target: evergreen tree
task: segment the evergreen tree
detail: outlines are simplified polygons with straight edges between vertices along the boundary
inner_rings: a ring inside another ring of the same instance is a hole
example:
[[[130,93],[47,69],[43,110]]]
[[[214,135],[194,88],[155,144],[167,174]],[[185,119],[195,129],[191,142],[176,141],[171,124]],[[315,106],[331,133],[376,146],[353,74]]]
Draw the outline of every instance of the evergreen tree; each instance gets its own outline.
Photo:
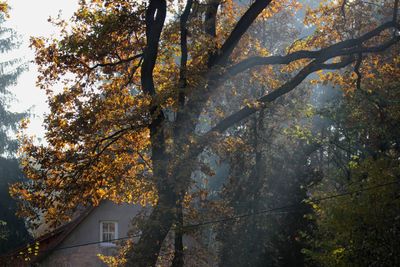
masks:
[[[10,86],[15,85],[19,76],[26,68],[26,64],[19,58],[12,58],[14,59],[2,60],[0,62],[0,156],[5,154],[9,156],[16,150],[17,144],[16,140],[10,137],[10,132],[16,130],[18,122],[22,119],[25,114],[23,113],[12,112],[9,110],[9,106],[12,95],[9,89]],[[18,40],[16,32],[13,29],[3,26],[5,19],[5,14],[0,13],[0,52],[3,56],[5,58],[6,53],[19,47],[20,43]]]
[[[22,219],[18,218],[15,214],[17,208],[15,200],[9,196],[8,188],[10,184],[24,179],[17,160],[10,158],[0,158],[0,221],[3,221],[0,225],[0,254],[4,253],[14,248],[23,244],[30,239],[29,234]]]
[[[25,227],[23,220],[16,217],[16,203],[10,196],[8,190],[9,185],[15,182],[23,180],[22,175],[18,162],[15,158],[15,154],[17,147],[17,141],[10,133],[17,131],[18,122],[26,115],[23,113],[13,112],[9,110],[12,94],[9,89],[11,85],[15,85],[19,76],[26,68],[26,64],[19,58],[0,60],[0,200],[0,253],[3,253],[24,242],[30,237]],[[19,47],[20,43],[14,30],[3,26],[5,19],[5,13],[0,13],[0,53],[4,56],[1,58],[6,58],[8,52]]]

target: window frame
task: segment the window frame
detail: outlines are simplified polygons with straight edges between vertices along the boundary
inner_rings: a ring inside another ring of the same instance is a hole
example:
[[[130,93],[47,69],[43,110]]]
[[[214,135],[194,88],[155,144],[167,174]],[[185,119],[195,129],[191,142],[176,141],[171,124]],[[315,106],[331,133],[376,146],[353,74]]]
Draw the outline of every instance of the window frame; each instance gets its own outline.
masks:
[[[114,239],[118,239],[118,221],[108,220],[103,220],[99,222],[100,230],[100,245],[103,246],[116,246],[116,244],[112,242],[115,242],[113,241],[104,241],[103,238],[103,225],[106,223],[113,223],[114,225],[115,232],[113,240]]]

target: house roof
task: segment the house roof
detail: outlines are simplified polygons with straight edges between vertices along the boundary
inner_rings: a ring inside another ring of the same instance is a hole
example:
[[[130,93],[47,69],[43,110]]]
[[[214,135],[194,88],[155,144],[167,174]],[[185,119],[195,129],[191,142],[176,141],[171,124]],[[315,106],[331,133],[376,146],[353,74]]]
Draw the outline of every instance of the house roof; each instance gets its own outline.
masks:
[[[89,207],[82,212],[77,218],[70,222],[48,233],[41,236],[34,240],[31,244],[27,244],[27,246],[20,247],[4,255],[0,256],[0,266],[10,266],[17,267],[30,266],[31,264],[38,263],[54,251],[54,250],[89,214],[93,211],[95,207]],[[37,256],[33,255],[35,254],[33,249],[29,250],[29,245],[34,247],[37,242],[39,243],[39,247],[38,251]]]

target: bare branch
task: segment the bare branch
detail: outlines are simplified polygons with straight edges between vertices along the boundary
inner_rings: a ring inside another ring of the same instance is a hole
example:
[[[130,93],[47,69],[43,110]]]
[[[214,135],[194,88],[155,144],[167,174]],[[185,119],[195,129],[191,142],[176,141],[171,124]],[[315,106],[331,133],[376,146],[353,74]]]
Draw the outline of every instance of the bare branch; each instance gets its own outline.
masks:
[[[123,135],[130,130],[132,130],[132,127],[126,127],[128,128],[123,128],[119,130],[114,132],[114,133],[99,140],[96,143],[92,150],[92,153],[96,152],[100,147],[103,143],[104,142],[111,139],[112,140],[118,138]]]
[[[344,21],[346,22],[346,16],[345,9],[347,2],[347,0],[343,0],[341,6],[341,10]]]
[[[395,0],[394,4],[393,15],[392,21],[395,23],[397,23],[398,10],[399,6],[399,0]]]
[[[356,88],[360,90],[361,88],[361,82],[362,76],[359,69],[360,69],[360,68],[362,61],[362,54],[361,52],[358,56],[354,69],[355,74],[356,72],[357,77],[356,84]]]
[[[143,54],[137,54],[139,55],[132,56],[125,59],[119,59],[119,60],[115,62],[99,63],[98,63],[93,66],[86,66],[91,70],[92,70],[98,67],[116,66],[117,65],[124,63],[130,62],[136,59],[144,57],[143,56]]]
[[[143,161],[147,167],[151,170],[152,170],[152,166],[151,165],[144,157],[141,153],[140,151],[136,151],[136,152]]]

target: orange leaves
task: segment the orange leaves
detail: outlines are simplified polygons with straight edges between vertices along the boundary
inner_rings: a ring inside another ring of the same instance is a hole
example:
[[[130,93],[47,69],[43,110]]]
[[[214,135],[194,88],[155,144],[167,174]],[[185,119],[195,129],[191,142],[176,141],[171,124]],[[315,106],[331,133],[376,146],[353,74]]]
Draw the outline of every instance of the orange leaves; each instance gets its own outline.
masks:
[[[256,101],[250,101],[252,100],[245,99],[244,101],[244,105],[250,108],[260,110],[264,107],[264,103],[259,102],[255,100]]]
[[[315,27],[315,31],[312,37],[309,41],[309,48],[316,48],[321,47],[340,41],[351,38],[353,38],[373,29],[382,22],[375,14],[384,14],[388,12],[387,1],[379,1],[374,4],[360,0],[356,0],[352,1],[347,1],[344,6],[342,1],[322,1],[317,8],[307,7],[304,22],[309,27]]]
[[[48,212],[48,219],[56,221],[68,215],[68,211],[80,204],[98,204],[104,197],[118,202],[157,203],[156,179],[153,175],[152,146],[156,146],[157,138],[151,144],[149,128],[157,115],[176,113],[179,93],[185,91],[184,104],[194,100],[207,88],[205,100],[199,97],[199,105],[191,103],[197,109],[193,113],[189,106],[187,114],[190,127],[199,122],[190,119],[204,118],[202,122],[210,127],[235,109],[244,105],[258,109],[264,108],[261,104],[254,101],[255,97],[271,92],[287,81],[310,61],[310,59],[297,60],[285,66],[273,65],[256,67],[238,76],[227,78],[225,84],[219,84],[218,75],[223,74],[230,66],[250,56],[282,55],[288,52],[303,50],[315,50],[341,40],[360,35],[377,22],[375,17],[368,19],[364,11],[371,11],[360,0],[348,1],[354,11],[346,6],[346,20],[341,16],[339,1],[323,1],[319,7],[307,10],[305,22],[316,30],[311,35],[290,45],[290,41],[299,37],[298,21],[292,17],[301,7],[297,0],[274,1],[262,14],[242,37],[225,65],[209,69],[208,60],[210,55],[218,52],[247,6],[232,0],[222,2],[217,12],[216,38],[204,32],[204,8],[202,4],[193,7],[187,27],[188,62],[185,70],[186,82],[180,82],[180,28],[177,19],[181,11],[169,2],[169,12],[175,12],[167,21],[162,33],[152,79],[155,84],[156,97],[145,94],[141,88],[140,70],[147,39],[144,19],[147,1],[112,1],[94,0],[80,2],[80,7],[71,20],[73,24],[70,28],[65,21],[53,21],[60,29],[61,36],[59,40],[33,38],[30,45],[36,49],[36,62],[39,67],[38,85],[47,91],[48,101],[51,111],[45,120],[47,145],[37,146],[28,137],[21,135],[23,144],[21,153],[23,169],[32,183],[15,187],[14,192],[33,206]],[[176,129],[174,117],[161,123],[162,142],[166,147],[165,152],[171,160],[167,164],[180,166],[179,161],[190,148],[196,145],[196,139],[190,129],[182,134],[185,141],[177,145],[174,134]],[[376,76],[373,69],[388,73],[386,79],[396,71],[395,65],[391,63],[383,64],[380,58],[364,57],[360,70],[365,78],[364,83],[373,83]],[[318,82],[338,83],[349,91],[356,79],[352,70],[340,73],[320,72]],[[249,150],[248,146],[239,138],[229,137],[213,148],[221,154]],[[59,92],[53,88],[58,82],[65,88]],[[173,155],[178,150],[181,155]]]
[[[308,63],[311,61],[308,59],[302,59],[300,60],[294,61],[289,64],[285,65],[284,64],[281,68],[281,72],[284,73],[286,72],[289,73],[293,72],[302,68]]]
[[[379,1],[375,4],[369,3],[359,0],[348,1],[344,4],[340,1],[324,1],[316,8],[307,7],[304,23],[310,27],[315,27],[315,32],[306,39],[300,41],[291,47],[296,51],[302,49],[311,50],[326,46],[339,41],[360,36],[382,23],[375,14],[383,14],[390,15],[392,7],[385,1]],[[354,69],[357,65],[355,63],[344,72],[319,72],[319,79],[311,81],[314,83],[329,83],[340,86],[346,93],[350,93],[354,91],[359,78]],[[388,65],[395,66],[392,64],[383,63],[386,61],[385,56],[366,54],[363,54],[361,63],[358,69],[361,75],[361,84],[367,86],[377,78],[377,73],[385,70],[385,68],[392,69]],[[362,46],[366,47],[370,47],[387,42],[391,37],[392,31],[387,30],[382,32],[377,36],[363,43]],[[351,56],[358,57],[358,53]],[[390,50],[396,50],[396,47]]]
[[[302,6],[300,2],[296,0],[287,0],[283,1],[273,1],[268,7],[268,8],[263,11],[260,16],[260,19],[267,19],[271,18],[278,13],[284,10],[290,10],[289,13],[292,16],[294,16],[295,12],[301,8]]]
[[[43,48],[45,44],[45,40],[43,38],[35,37],[31,37],[30,40],[30,47],[32,48],[39,49]]]
[[[9,16],[8,11],[9,7],[7,3],[8,2],[2,1],[0,1],[0,15],[4,14],[7,18]]]
[[[97,196],[98,194],[99,199],[101,199],[106,195],[106,191],[104,189],[100,188],[96,190]]]
[[[393,48],[389,53],[389,57],[390,57],[390,53],[394,56],[390,58],[386,55],[370,55],[364,56],[361,64],[359,70],[361,77],[361,89],[366,90],[371,93],[375,90],[379,91],[383,85],[387,86],[396,81],[400,76],[397,69],[397,65],[399,61],[399,57],[395,55],[398,51],[398,48]],[[324,72],[322,71],[318,72],[318,79],[313,79],[312,84],[320,83],[327,84],[327,83],[338,86],[347,94],[350,94],[354,92],[356,88],[356,82],[359,78],[354,69],[356,62],[352,66],[345,71],[339,72]]]
[[[118,77],[101,85],[96,93],[80,86],[69,88],[51,98],[50,104],[52,112],[46,119],[47,137],[47,145],[38,147],[32,144],[31,140],[23,136],[22,161],[25,173],[31,179],[32,183],[16,188],[13,193],[30,202],[33,206],[46,211],[46,220],[59,223],[59,218],[67,218],[68,211],[80,204],[89,204],[98,205],[102,199],[107,198],[117,202],[154,203],[156,194],[153,186],[149,178],[151,174],[151,161],[148,154],[150,145],[148,125],[150,119],[148,113],[151,98],[139,94],[135,95],[127,87],[123,86],[123,82]],[[26,193],[33,191],[41,194],[32,194]]]
[[[31,200],[31,196],[33,196],[25,189],[23,189],[19,192],[22,198],[28,201]],[[12,189],[11,192],[14,196],[16,193],[16,189]]]

